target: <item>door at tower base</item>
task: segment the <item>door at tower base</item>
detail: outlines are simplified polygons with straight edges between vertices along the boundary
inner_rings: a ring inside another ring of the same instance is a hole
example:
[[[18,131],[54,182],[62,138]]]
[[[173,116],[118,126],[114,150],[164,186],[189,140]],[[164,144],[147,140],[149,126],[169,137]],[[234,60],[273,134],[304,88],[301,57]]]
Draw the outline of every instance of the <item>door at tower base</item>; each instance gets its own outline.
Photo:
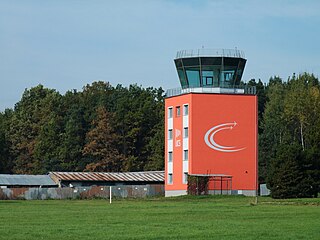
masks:
[[[166,107],[171,106],[176,107],[185,104],[189,105],[188,167],[188,175],[225,175],[231,177],[231,186],[228,186],[228,194],[241,194],[255,196],[257,187],[257,97],[253,95],[219,94],[199,94],[192,93],[166,99]],[[173,155],[174,153],[172,172],[173,178],[170,185],[166,180],[166,196],[186,194],[187,184],[183,182],[183,170],[178,162],[183,162],[183,154],[179,148],[173,146]],[[209,193],[217,193],[222,192],[219,184],[209,184]],[[173,116],[173,126],[180,126],[180,119]]]

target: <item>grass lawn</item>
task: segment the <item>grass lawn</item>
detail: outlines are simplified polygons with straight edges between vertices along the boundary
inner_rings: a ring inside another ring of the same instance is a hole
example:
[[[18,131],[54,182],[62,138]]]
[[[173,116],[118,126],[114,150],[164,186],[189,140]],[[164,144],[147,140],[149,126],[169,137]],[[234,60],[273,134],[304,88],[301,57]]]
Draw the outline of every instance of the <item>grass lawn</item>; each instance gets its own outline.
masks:
[[[0,239],[53,239],[57,240],[64,239],[316,239],[320,239],[320,199],[273,200],[269,198],[259,198],[259,205],[253,205],[253,198],[237,196],[217,196],[195,197],[188,196],[175,198],[154,198],[139,200],[117,200],[110,204],[105,200],[54,200],[32,201],[0,201]]]

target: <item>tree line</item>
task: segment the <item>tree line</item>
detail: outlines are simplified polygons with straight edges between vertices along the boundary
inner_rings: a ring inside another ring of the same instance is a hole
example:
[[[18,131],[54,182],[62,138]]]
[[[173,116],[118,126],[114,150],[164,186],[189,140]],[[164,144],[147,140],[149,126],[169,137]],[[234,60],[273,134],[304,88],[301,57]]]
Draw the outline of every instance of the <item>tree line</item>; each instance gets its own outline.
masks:
[[[257,83],[253,80],[247,84],[256,85],[258,98],[259,118],[259,183],[266,183],[271,191],[272,197],[277,198],[312,197],[316,197],[320,190],[320,88],[319,79],[312,74],[305,73],[298,76],[294,75],[285,81],[278,77],[272,77],[264,87],[261,81]]]
[[[7,109],[0,114],[0,173],[40,174],[52,171],[129,171],[164,170],[164,91],[160,88],[143,88],[136,85],[125,87],[119,85],[115,87],[105,82],[96,82],[86,86],[80,91],[68,91],[63,95],[52,89],[48,89],[41,85],[25,90],[20,101],[15,105],[14,109]],[[277,198],[294,197],[307,197],[316,196],[320,190],[320,86],[318,78],[311,74],[305,73],[298,76],[294,75],[285,81],[278,77],[273,77],[264,85],[261,80],[252,79],[243,85],[256,87],[258,97],[259,171],[259,183],[266,183],[271,190],[272,196]]]
[[[6,109],[0,116],[0,173],[35,174],[42,174],[51,171],[129,171],[160,170],[164,168],[163,154],[164,150],[164,91],[160,88],[143,88],[136,85],[125,87],[119,85],[115,87],[105,82],[95,82],[90,85],[85,86],[82,91],[69,91],[62,95],[55,90],[46,88],[41,85],[25,90],[20,101],[15,105],[14,109]]]

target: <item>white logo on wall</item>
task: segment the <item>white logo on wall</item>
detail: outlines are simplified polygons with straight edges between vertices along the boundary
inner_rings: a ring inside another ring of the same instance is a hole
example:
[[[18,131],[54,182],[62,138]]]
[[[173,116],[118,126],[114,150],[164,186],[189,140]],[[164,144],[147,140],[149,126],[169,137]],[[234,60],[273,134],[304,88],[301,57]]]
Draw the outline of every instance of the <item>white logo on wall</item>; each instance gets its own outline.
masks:
[[[179,129],[175,129],[175,145],[176,147],[180,147],[181,145],[181,140],[176,138],[179,138],[181,135],[181,131]]]
[[[204,138],[205,143],[211,148],[217,151],[224,152],[237,152],[245,149],[245,147],[243,148],[239,148],[235,146],[222,146],[215,142],[214,138],[216,133],[217,133],[224,130],[232,130],[238,124],[235,122],[231,123],[224,123],[213,127],[208,130],[205,135]]]

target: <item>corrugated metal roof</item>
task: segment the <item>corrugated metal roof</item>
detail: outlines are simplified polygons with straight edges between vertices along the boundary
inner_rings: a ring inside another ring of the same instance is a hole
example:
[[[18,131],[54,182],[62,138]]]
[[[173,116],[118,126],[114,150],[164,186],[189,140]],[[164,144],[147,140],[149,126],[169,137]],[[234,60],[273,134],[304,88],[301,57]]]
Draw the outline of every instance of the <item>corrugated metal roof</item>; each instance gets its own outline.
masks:
[[[57,184],[51,179],[49,175],[18,175],[4,174],[0,174],[0,185],[5,186],[52,186],[56,186]]]
[[[119,173],[105,172],[51,172],[49,173],[52,178],[62,181],[98,181],[121,182],[164,182],[164,171],[148,171],[144,172],[123,172]]]

